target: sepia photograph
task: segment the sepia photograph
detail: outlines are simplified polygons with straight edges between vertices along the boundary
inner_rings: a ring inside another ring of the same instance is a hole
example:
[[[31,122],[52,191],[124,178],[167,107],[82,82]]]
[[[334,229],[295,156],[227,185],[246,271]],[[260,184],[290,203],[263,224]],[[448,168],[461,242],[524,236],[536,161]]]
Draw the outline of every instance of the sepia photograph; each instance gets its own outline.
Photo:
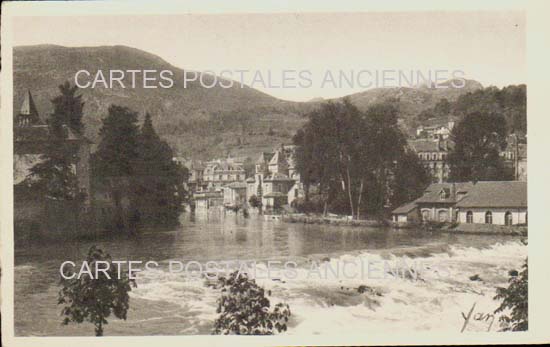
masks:
[[[9,89],[2,87],[2,128],[10,128],[10,185],[10,230],[2,230],[2,248],[9,248],[13,263],[2,261],[2,273],[12,272],[9,320],[15,338],[251,335],[255,336],[336,338],[364,334],[414,333],[517,337],[529,332],[528,227],[527,13],[521,9],[484,10],[298,11],[203,13],[145,13],[14,15],[2,23],[3,37],[10,36],[1,61],[9,65]]]

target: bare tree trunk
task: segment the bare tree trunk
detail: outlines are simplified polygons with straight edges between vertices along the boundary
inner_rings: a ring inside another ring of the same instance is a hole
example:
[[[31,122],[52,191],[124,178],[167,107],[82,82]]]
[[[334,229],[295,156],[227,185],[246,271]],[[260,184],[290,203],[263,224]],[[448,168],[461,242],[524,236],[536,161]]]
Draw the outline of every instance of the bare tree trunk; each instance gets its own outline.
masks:
[[[350,204],[351,213],[352,215],[352,219],[356,219],[355,211],[352,194],[351,187],[351,181],[349,169],[349,164],[346,168],[347,183],[347,187],[344,187],[347,189],[348,193],[349,200]]]
[[[358,199],[357,206],[356,218],[359,220],[360,218],[360,207],[362,199],[362,195],[364,184],[364,178],[362,178],[360,182],[360,187]]]

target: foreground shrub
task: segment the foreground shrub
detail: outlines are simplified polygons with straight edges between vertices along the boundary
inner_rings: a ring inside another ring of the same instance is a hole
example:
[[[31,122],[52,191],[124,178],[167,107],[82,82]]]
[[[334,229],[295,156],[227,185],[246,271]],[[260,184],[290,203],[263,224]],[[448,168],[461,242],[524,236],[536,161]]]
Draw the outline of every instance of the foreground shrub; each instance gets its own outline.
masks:
[[[495,313],[504,312],[509,310],[509,314],[502,315],[499,320],[500,321],[504,331],[528,331],[528,263],[526,259],[521,272],[519,273],[515,270],[510,271],[509,286],[506,288],[497,288],[497,295],[493,298],[496,300],[502,300],[501,304],[495,311]]]
[[[72,270],[64,272],[66,277],[75,276],[71,279],[60,278],[62,287],[59,293],[58,304],[66,304],[61,313],[65,317],[62,323],[67,326],[70,322],[79,323],[86,321],[94,324],[96,336],[103,336],[103,326],[108,324],[107,318],[112,314],[117,318],[125,320],[129,306],[129,293],[131,289],[130,283],[135,287],[135,281],[128,279],[127,274],[122,271],[119,279],[117,267],[112,265],[111,256],[95,246],[91,246],[86,259],[93,276],[95,276],[96,262],[107,262],[110,268],[106,271],[108,276],[101,272],[97,272],[97,278],[93,278],[84,272],[80,278]]]
[[[266,295],[264,289],[259,286],[245,274],[235,271],[228,276],[228,278],[222,277],[218,279],[222,294],[218,301],[217,313],[221,315],[216,319],[213,334],[261,335],[269,335],[287,330],[287,323],[291,313],[288,304],[278,303],[270,312],[270,302]]]

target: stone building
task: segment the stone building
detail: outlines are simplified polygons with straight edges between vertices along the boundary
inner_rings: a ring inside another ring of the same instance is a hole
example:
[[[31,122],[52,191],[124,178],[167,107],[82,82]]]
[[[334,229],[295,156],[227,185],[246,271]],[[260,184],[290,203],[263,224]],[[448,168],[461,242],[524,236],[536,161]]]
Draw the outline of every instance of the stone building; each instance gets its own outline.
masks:
[[[442,183],[447,181],[449,176],[450,170],[448,162],[448,156],[454,145],[451,140],[433,139],[417,139],[408,141],[409,147],[413,149],[421,162],[430,174],[434,183]]]
[[[31,92],[27,91],[24,96],[21,108],[14,119],[14,218],[16,225],[38,225],[43,229],[61,231],[75,230],[79,228],[79,217],[74,209],[74,204],[63,205],[63,202],[57,201],[41,196],[32,185],[31,168],[40,162],[50,140],[49,128],[41,118],[34,102]],[[83,136],[73,131],[68,127],[64,125],[65,139],[60,145],[65,146],[74,158],[72,168],[76,176],[78,189],[84,195],[84,207],[87,211],[91,207],[92,195],[90,180],[90,150],[91,142]]]
[[[247,189],[247,202],[253,195],[261,199],[263,210],[277,209],[285,205],[289,205],[295,199],[303,195],[303,188],[301,185],[299,175],[295,168],[294,153],[295,146],[284,146],[284,145],[272,152],[262,152],[255,164],[255,171],[254,176],[246,179]]]

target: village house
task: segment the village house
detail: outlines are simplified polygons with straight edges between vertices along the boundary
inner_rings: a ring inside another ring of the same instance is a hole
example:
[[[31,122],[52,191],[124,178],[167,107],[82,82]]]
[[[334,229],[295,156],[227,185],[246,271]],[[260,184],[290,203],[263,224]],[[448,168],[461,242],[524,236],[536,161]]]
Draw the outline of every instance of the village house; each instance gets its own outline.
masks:
[[[451,140],[444,140],[437,138],[435,139],[421,139],[409,140],[408,143],[409,147],[413,149],[422,164],[427,170],[431,176],[434,183],[442,183],[447,181],[450,171],[448,161],[448,156],[453,147],[453,144]]]
[[[468,182],[464,183],[435,183],[430,185],[424,192],[424,195],[414,201],[418,208],[420,215],[422,221],[453,222],[457,220],[457,214],[458,212],[455,205],[465,197],[472,187],[474,183]]]
[[[202,181],[205,186],[210,189],[221,190],[223,186],[233,182],[245,182],[245,171],[242,163],[229,159],[220,160],[220,159],[212,161],[206,163],[202,177]]]
[[[524,137],[519,136],[515,134],[508,135],[506,148],[499,154],[504,161],[506,166],[512,170],[514,176],[514,180],[527,181],[527,142],[526,136]]]
[[[193,197],[196,209],[201,209],[205,210],[214,207],[218,207],[223,206],[224,199],[224,195],[222,191],[208,190],[204,190],[202,191],[194,193]]]
[[[448,139],[455,125],[455,120],[449,119],[446,121],[436,118],[425,121],[425,125],[420,125],[416,130],[416,138],[441,139]]]
[[[246,182],[233,182],[221,188],[223,189],[223,200],[224,206],[229,207],[239,207],[243,206],[247,203],[246,199],[247,195],[246,193],[247,189],[247,185]]]
[[[396,223],[418,223],[420,220],[419,214],[418,207],[414,201],[403,205],[399,207],[392,212],[392,221]]]
[[[262,152],[255,164],[255,175],[246,180],[247,190],[247,202],[252,196],[256,196],[261,201],[263,210],[276,209],[289,204],[295,199],[303,195],[303,188],[301,184],[299,175],[295,168],[294,151],[296,146],[286,146],[284,145],[272,152]]]

